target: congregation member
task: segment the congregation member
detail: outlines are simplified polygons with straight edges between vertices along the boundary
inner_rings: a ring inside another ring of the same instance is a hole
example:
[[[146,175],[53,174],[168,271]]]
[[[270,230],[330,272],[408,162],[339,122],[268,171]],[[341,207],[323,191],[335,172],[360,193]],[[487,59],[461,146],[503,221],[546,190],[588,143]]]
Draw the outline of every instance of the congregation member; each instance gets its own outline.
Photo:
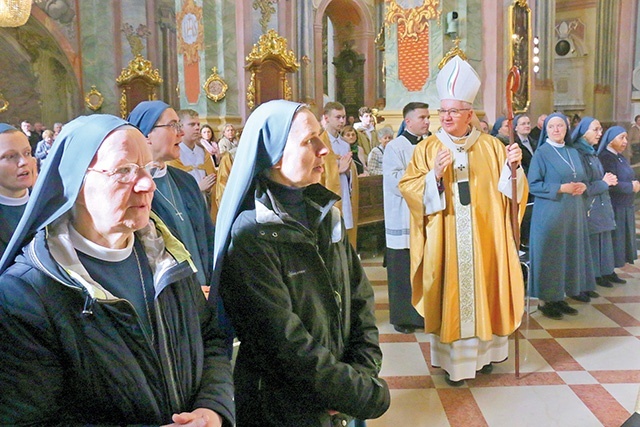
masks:
[[[221,156],[226,152],[234,150],[238,148],[238,142],[236,138],[236,131],[235,127],[231,124],[226,124],[223,128],[222,134],[223,136],[218,142],[219,151]]]
[[[411,102],[403,107],[403,120],[405,124],[405,129],[401,135],[389,142],[384,152],[383,165],[383,189],[384,219],[386,246],[386,261],[390,322],[396,331],[403,333],[413,333],[416,329],[424,328],[424,320],[412,305],[412,291],[410,273],[410,214],[409,209],[398,187],[398,183],[403,176],[410,161],[415,147],[429,131],[429,105],[421,102]]]
[[[355,164],[358,176],[367,176],[369,175],[367,166],[366,157],[364,150],[358,143],[358,132],[350,125],[346,125],[341,132],[341,137],[349,146],[351,151],[353,163]]]
[[[319,137],[322,129],[313,114],[301,104],[276,99],[260,105],[247,120],[236,156],[244,160],[234,165],[222,200],[216,235],[215,270],[222,273],[221,290],[225,305],[241,342],[234,371],[238,427],[346,426],[353,417],[363,419],[380,417],[389,407],[390,399],[389,389],[384,380],[378,377],[382,360],[374,314],[374,295],[357,255],[346,236],[344,223],[334,204],[339,197],[319,184],[328,148]]]
[[[372,149],[368,156],[367,163],[368,170],[370,175],[383,175],[383,168],[382,170],[384,150],[386,146],[394,137],[393,129],[388,125],[383,127],[377,132],[380,143]]]
[[[511,173],[509,164],[519,165],[522,153],[517,145],[506,147],[498,140],[470,126],[473,115],[473,102],[480,87],[480,80],[474,69],[458,56],[454,56],[439,72],[436,82],[440,103],[439,115],[442,126],[435,134],[417,144],[399,188],[411,211],[410,239],[411,273],[414,306],[425,319],[425,332],[430,334],[431,365],[446,370],[445,380],[451,385],[461,386],[465,379],[475,378],[477,372],[490,373],[494,362],[503,362],[508,356],[508,337],[520,325],[524,309],[524,287],[519,258],[510,222]],[[522,213],[527,199],[527,184],[521,167],[517,167],[517,197]]]
[[[486,119],[483,119],[479,120],[479,130],[484,133],[490,133],[490,128],[489,124]]]
[[[6,425],[183,425],[214,427],[235,425],[231,368],[216,320],[195,277],[189,253],[150,209],[155,185],[152,177],[158,169],[141,132],[117,116],[93,115],[74,119],[61,132],[30,198],[21,221],[0,263],[0,353],[3,359],[0,374],[0,423]]]
[[[586,192],[588,179],[578,151],[572,147],[567,117],[560,113],[553,113],[546,118],[537,148],[531,162],[528,175],[530,190],[535,197],[531,223],[530,248],[530,279],[532,295],[541,301],[539,308],[543,315],[552,319],[562,319],[564,315],[576,315],[579,311],[565,302],[565,295],[582,302],[590,302],[589,293],[595,290],[595,278],[592,263],[587,216]]]
[[[170,165],[169,162],[178,159],[180,155],[180,144],[183,134],[183,126],[175,110],[162,101],[143,101],[134,108],[127,119],[132,124],[138,127],[145,136],[150,147],[153,159],[159,166],[159,170],[154,177],[156,188],[153,199],[153,210],[182,242],[190,253],[197,270],[196,276],[201,286],[209,286],[213,262],[212,257],[214,241],[214,227],[198,186],[194,178],[184,171]]]
[[[376,132],[375,121],[375,117],[373,116],[373,112],[370,107],[363,106],[358,110],[359,122],[352,125],[359,133],[358,143],[363,148],[365,156],[368,156],[373,148],[379,144],[378,136]]]
[[[200,140],[200,144],[212,157],[212,159],[216,168],[219,166],[220,160],[220,155],[218,143],[215,139],[214,131],[213,131],[212,127],[207,124],[201,126],[200,131],[201,136]]]
[[[520,146],[522,153],[522,160],[521,165],[525,174],[528,173],[530,163],[538,141],[534,141],[530,138],[531,124],[530,119],[526,114],[521,114],[514,117],[513,123],[514,129],[514,141]],[[534,195],[530,193],[528,198],[527,205],[521,225],[520,236],[521,248],[527,249],[529,244],[530,226],[534,199]]]
[[[547,116],[547,114],[542,114],[537,118],[536,125],[536,126],[532,128],[530,133],[529,136],[531,139],[537,143],[539,140],[542,129],[544,125],[544,122]]]
[[[614,264],[616,268],[623,267],[626,263],[633,264],[637,257],[636,230],[635,223],[634,200],[636,194],[640,189],[640,182],[635,178],[635,173],[628,160],[622,155],[628,144],[627,133],[622,126],[612,126],[605,133],[598,149],[598,156],[605,171],[614,174],[617,178],[617,184],[610,187],[609,191],[615,218],[616,227],[613,233]],[[604,276],[608,281],[622,284],[627,282],[614,272],[608,276]]]
[[[37,176],[35,164],[27,136],[14,127],[5,123],[0,123],[0,223],[0,258],[4,252],[23,214],[29,198],[29,190],[34,184]]]
[[[63,126],[64,125],[60,122],[56,122],[53,126],[54,138],[55,139],[61,131]]]
[[[21,130],[27,137],[32,150],[32,154],[34,154],[38,143],[41,139],[40,136],[33,131],[32,126],[30,122],[26,120],[21,122]]]
[[[197,183],[204,199],[209,207],[212,220],[215,221],[217,213],[217,205],[212,201],[212,197],[215,193],[216,174],[214,162],[212,158],[199,143],[201,138],[199,115],[195,110],[189,109],[176,111],[182,125],[183,136],[180,145],[180,153],[179,158],[169,161],[169,165],[182,170],[193,176]]]
[[[504,145],[508,145],[510,141],[509,138],[509,124],[506,117],[502,116],[497,118],[490,132],[490,135],[495,137],[501,141]]]
[[[54,141],[54,132],[48,129],[43,131],[42,140],[37,144],[36,149],[34,156],[38,162],[39,168],[45,160],[49,152],[52,148]]]
[[[346,112],[344,106],[337,102],[329,102],[324,106],[323,113],[325,125],[321,138],[330,150],[326,158],[326,166],[321,183],[328,189],[341,196],[341,201],[336,205],[342,212],[350,243],[355,247],[357,243],[357,219],[359,199],[359,185],[356,166],[353,161],[352,154],[349,144],[342,139],[340,135],[345,126],[346,118]]]
[[[612,232],[615,228],[615,220],[609,192],[609,187],[617,184],[617,177],[610,172],[605,172],[594,147],[598,144],[603,134],[603,130],[599,121],[592,117],[584,117],[571,135],[572,144],[579,153],[587,176],[587,218],[593,269],[597,285],[608,288],[614,287],[607,279],[614,271],[614,250],[612,240]],[[600,296],[594,291],[587,291],[591,298]]]

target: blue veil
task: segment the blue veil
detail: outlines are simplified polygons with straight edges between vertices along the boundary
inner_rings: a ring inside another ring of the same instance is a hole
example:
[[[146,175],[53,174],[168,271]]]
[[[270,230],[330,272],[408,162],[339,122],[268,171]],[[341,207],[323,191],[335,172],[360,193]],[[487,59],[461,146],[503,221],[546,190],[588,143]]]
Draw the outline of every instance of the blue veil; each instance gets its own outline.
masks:
[[[253,208],[253,191],[256,177],[261,172],[272,167],[281,159],[295,113],[299,110],[302,104],[281,100],[274,100],[260,105],[249,117],[244,127],[229,178],[222,197],[216,222],[216,227],[214,253],[214,270],[211,283],[218,283],[222,270],[223,261],[230,241],[230,234],[233,223],[239,214],[244,210]]]
[[[621,126],[612,126],[605,132],[600,142],[597,153],[599,154],[606,149],[610,142],[614,140],[617,136],[623,133],[627,132],[625,128]]]
[[[64,126],[50,152],[33,189],[23,215],[10,241],[0,262],[0,273],[4,271],[9,267],[20,250],[36,232],[59,218],[73,207],[83,182],[85,173],[98,149],[104,140],[113,130],[128,123],[120,118],[110,115],[80,116]]]
[[[567,146],[571,146],[571,136],[569,131],[570,127],[568,118],[564,114],[557,112],[547,115],[547,118],[545,119],[543,127],[541,131],[538,143],[538,148],[543,145],[546,141],[548,136],[547,130],[547,126],[550,119],[557,117],[562,118],[565,122],[567,126],[567,131],[564,138],[565,143]]]
[[[595,149],[584,140],[583,136],[588,130],[591,123],[595,120],[593,117],[586,116],[582,118],[578,125],[572,132],[571,137],[573,146],[580,151],[590,154],[595,153]]]

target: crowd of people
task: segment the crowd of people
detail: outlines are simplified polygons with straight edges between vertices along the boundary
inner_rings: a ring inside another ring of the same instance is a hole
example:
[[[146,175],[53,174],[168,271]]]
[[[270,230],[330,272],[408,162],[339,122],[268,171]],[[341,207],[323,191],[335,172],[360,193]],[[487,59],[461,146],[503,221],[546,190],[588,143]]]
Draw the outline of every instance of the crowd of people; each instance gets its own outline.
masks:
[[[481,81],[468,62],[454,56],[437,75],[439,128],[431,133],[430,105],[416,101],[403,106],[401,130],[378,125],[373,110],[361,107],[358,122],[348,126],[345,106],[329,101],[318,118],[303,104],[279,100],[260,105],[247,119],[240,137],[232,123],[221,126],[219,135],[192,110],[176,110],[162,101],[143,101],[124,120],[110,115],[83,116],[49,130],[40,123],[0,124],[0,330],[3,368],[0,372],[0,424],[120,424],[214,426],[357,426],[384,413],[390,405],[389,387],[379,375],[382,359],[374,313],[374,295],[357,253],[359,178],[382,174],[390,322],[399,333],[429,332],[432,365],[444,368],[446,382],[456,387],[508,358],[508,337],[519,327],[524,311],[523,253],[528,254],[530,290],[544,316],[557,320],[579,312],[566,298],[585,303],[598,296],[597,288],[625,283],[614,270],[636,260],[634,196],[640,188],[629,159],[629,141],[639,131],[612,125],[605,133],[598,119],[586,116],[573,124],[559,111],[539,116],[534,125],[528,115],[497,119],[491,132],[487,121],[477,119],[473,106]],[[509,213],[512,203],[519,207],[516,224]],[[234,359],[234,337],[241,343]]]

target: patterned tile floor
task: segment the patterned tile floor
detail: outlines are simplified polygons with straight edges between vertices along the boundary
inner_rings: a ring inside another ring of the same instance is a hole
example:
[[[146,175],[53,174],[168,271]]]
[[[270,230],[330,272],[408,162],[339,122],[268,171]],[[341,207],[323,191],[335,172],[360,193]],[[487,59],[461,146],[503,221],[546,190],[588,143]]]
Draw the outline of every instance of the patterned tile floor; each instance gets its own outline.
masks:
[[[587,304],[568,300],[571,305],[579,310],[579,314],[558,321],[545,318],[537,310],[537,301],[532,301],[528,327],[525,321],[520,329],[520,379],[515,377],[513,336],[510,342],[510,355],[507,361],[496,365],[492,374],[481,375],[459,388],[449,387],[444,380],[444,370],[430,367],[429,336],[423,333],[398,334],[389,323],[386,271],[382,266],[380,257],[363,258],[363,265],[374,287],[376,298],[376,311],[384,360],[381,374],[391,385],[392,402],[389,411],[379,419],[367,421],[367,427],[439,427],[480,426],[501,427],[550,426],[573,427],[619,427],[633,410],[640,387],[640,261],[616,271],[628,282],[610,289],[598,288],[600,297]]]

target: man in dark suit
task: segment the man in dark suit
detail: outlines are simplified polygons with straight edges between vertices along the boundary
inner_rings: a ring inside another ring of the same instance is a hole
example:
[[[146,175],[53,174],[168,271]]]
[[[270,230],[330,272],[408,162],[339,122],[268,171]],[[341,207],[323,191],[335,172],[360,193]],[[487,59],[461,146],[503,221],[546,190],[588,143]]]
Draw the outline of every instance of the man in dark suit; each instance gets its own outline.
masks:
[[[538,140],[545,120],[547,116],[547,114],[543,114],[538,117],[537,122],[537,126],[532,128],[530,134],[529,133],[529,138],[533,140],[537,143]]]

